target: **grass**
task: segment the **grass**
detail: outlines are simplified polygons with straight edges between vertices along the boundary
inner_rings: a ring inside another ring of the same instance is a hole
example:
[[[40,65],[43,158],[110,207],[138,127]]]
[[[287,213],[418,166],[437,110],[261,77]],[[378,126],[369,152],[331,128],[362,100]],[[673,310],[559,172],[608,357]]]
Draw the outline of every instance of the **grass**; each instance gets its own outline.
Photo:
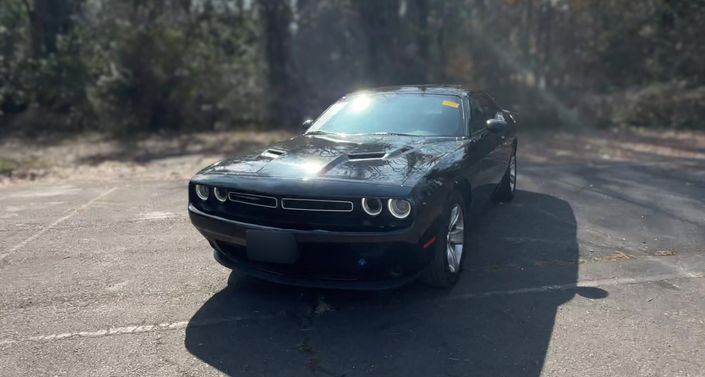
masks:
[[[19,165],[16,161],[8,159],[0,158],[0,175],[10,175],[13,171],[19,167]]]

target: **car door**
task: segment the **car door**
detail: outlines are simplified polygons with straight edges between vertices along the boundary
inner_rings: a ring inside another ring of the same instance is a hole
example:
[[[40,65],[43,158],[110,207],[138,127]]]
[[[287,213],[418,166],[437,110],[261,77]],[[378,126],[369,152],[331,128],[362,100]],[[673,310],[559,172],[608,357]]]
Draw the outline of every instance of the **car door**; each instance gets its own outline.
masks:
[[[468,178],[472,185],[473,197],[473,203],[482,203],[488,198],[495,188],[496,182],[495,162],[493,160],[493,152],[495,143],[486,127],[487,114],[481,103],[475,95],[471,94],[468,99],[469,111],[469,142],[466,147],[466,158],[468,162],[468,168],[467,172],[470,176]]]
[[[487,94],[481,93],[475,95],[477,101],[483,113],[482,125],[481,126],[484,132],[486,146],[489,150],[486,158],[489,180],[495,184],[498,184],[504,176],[507,166],[511,147],[506,137],[506,131],[498,133],[489,132],[486,127],[486,120],[494,118],[503,119],[503,114],[501,110],[491,98]]]

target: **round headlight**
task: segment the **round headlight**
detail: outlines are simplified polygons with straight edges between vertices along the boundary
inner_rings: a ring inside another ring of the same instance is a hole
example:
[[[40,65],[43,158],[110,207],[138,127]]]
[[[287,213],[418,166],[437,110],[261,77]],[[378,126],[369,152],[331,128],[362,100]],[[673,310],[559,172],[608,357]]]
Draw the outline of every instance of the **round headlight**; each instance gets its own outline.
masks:
[[[368,215],[375,216],[379,215],[382,211],[383,207],[383,203],[380,199],[374,198],[362,198],[362,208]]]
[[[209,196],[209,190],[208,186],[202,185],[195,185],[195,191],[198,197],[202,200],[207,200]]]
[[[224,203],[225,201],[226,203],[228,193],[224,189],[218,188],[214,188],[214,195],[217,200]]]
[[[408,217],[411,212],[411,204],[409,201],[401,199],[389,199],[387,204],[389,212],[395,217],[401,219]]]

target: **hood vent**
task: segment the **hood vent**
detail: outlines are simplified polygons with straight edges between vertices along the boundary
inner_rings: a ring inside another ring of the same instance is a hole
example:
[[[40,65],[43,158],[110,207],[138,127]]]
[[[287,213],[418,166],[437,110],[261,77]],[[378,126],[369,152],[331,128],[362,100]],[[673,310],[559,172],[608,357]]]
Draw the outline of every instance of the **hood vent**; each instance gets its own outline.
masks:
[[[286,153],[285,151],[270,148],[270,149],[265,150],[261,155],[263,157],[275,159],[278,158]]]
[[[413,148],[409,146],[404,146],[402,147],[391,151],[386,154],[385,157],[386,159],[395,158],[414,149],[415,148]]]
[[[381,159],[387,154],[384,152],[369,152],[367,153],[356,153],[348,154],[348,160],[354,161],[359,160]]]

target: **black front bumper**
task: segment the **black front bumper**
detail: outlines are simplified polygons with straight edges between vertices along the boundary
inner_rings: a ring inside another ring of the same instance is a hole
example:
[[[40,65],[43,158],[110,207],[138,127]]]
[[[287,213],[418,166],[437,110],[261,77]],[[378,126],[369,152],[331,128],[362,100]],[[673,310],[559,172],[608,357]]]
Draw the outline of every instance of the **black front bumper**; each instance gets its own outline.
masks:
[[[429,229],[424,230],[418,229],[416,224],[401,230],[374,232],[348,232],[316,230],[282,229],[244,223],[212,215],[201,211],[189,204],[189,215],[193,224],[215,249],[215,259],[223,265],[262,279],[284,284],[312,287],[351,289],[386,289],[398,287],[413,281],[431,260],[434,247],[423,247],[424,242],[432,238],[434,233]],[[298,260],[291,264],[284,264],[257,262],[250,260],[247,256],[247,230],[263,230],[284,231],[293,235],[298,245],[300,256]]]

